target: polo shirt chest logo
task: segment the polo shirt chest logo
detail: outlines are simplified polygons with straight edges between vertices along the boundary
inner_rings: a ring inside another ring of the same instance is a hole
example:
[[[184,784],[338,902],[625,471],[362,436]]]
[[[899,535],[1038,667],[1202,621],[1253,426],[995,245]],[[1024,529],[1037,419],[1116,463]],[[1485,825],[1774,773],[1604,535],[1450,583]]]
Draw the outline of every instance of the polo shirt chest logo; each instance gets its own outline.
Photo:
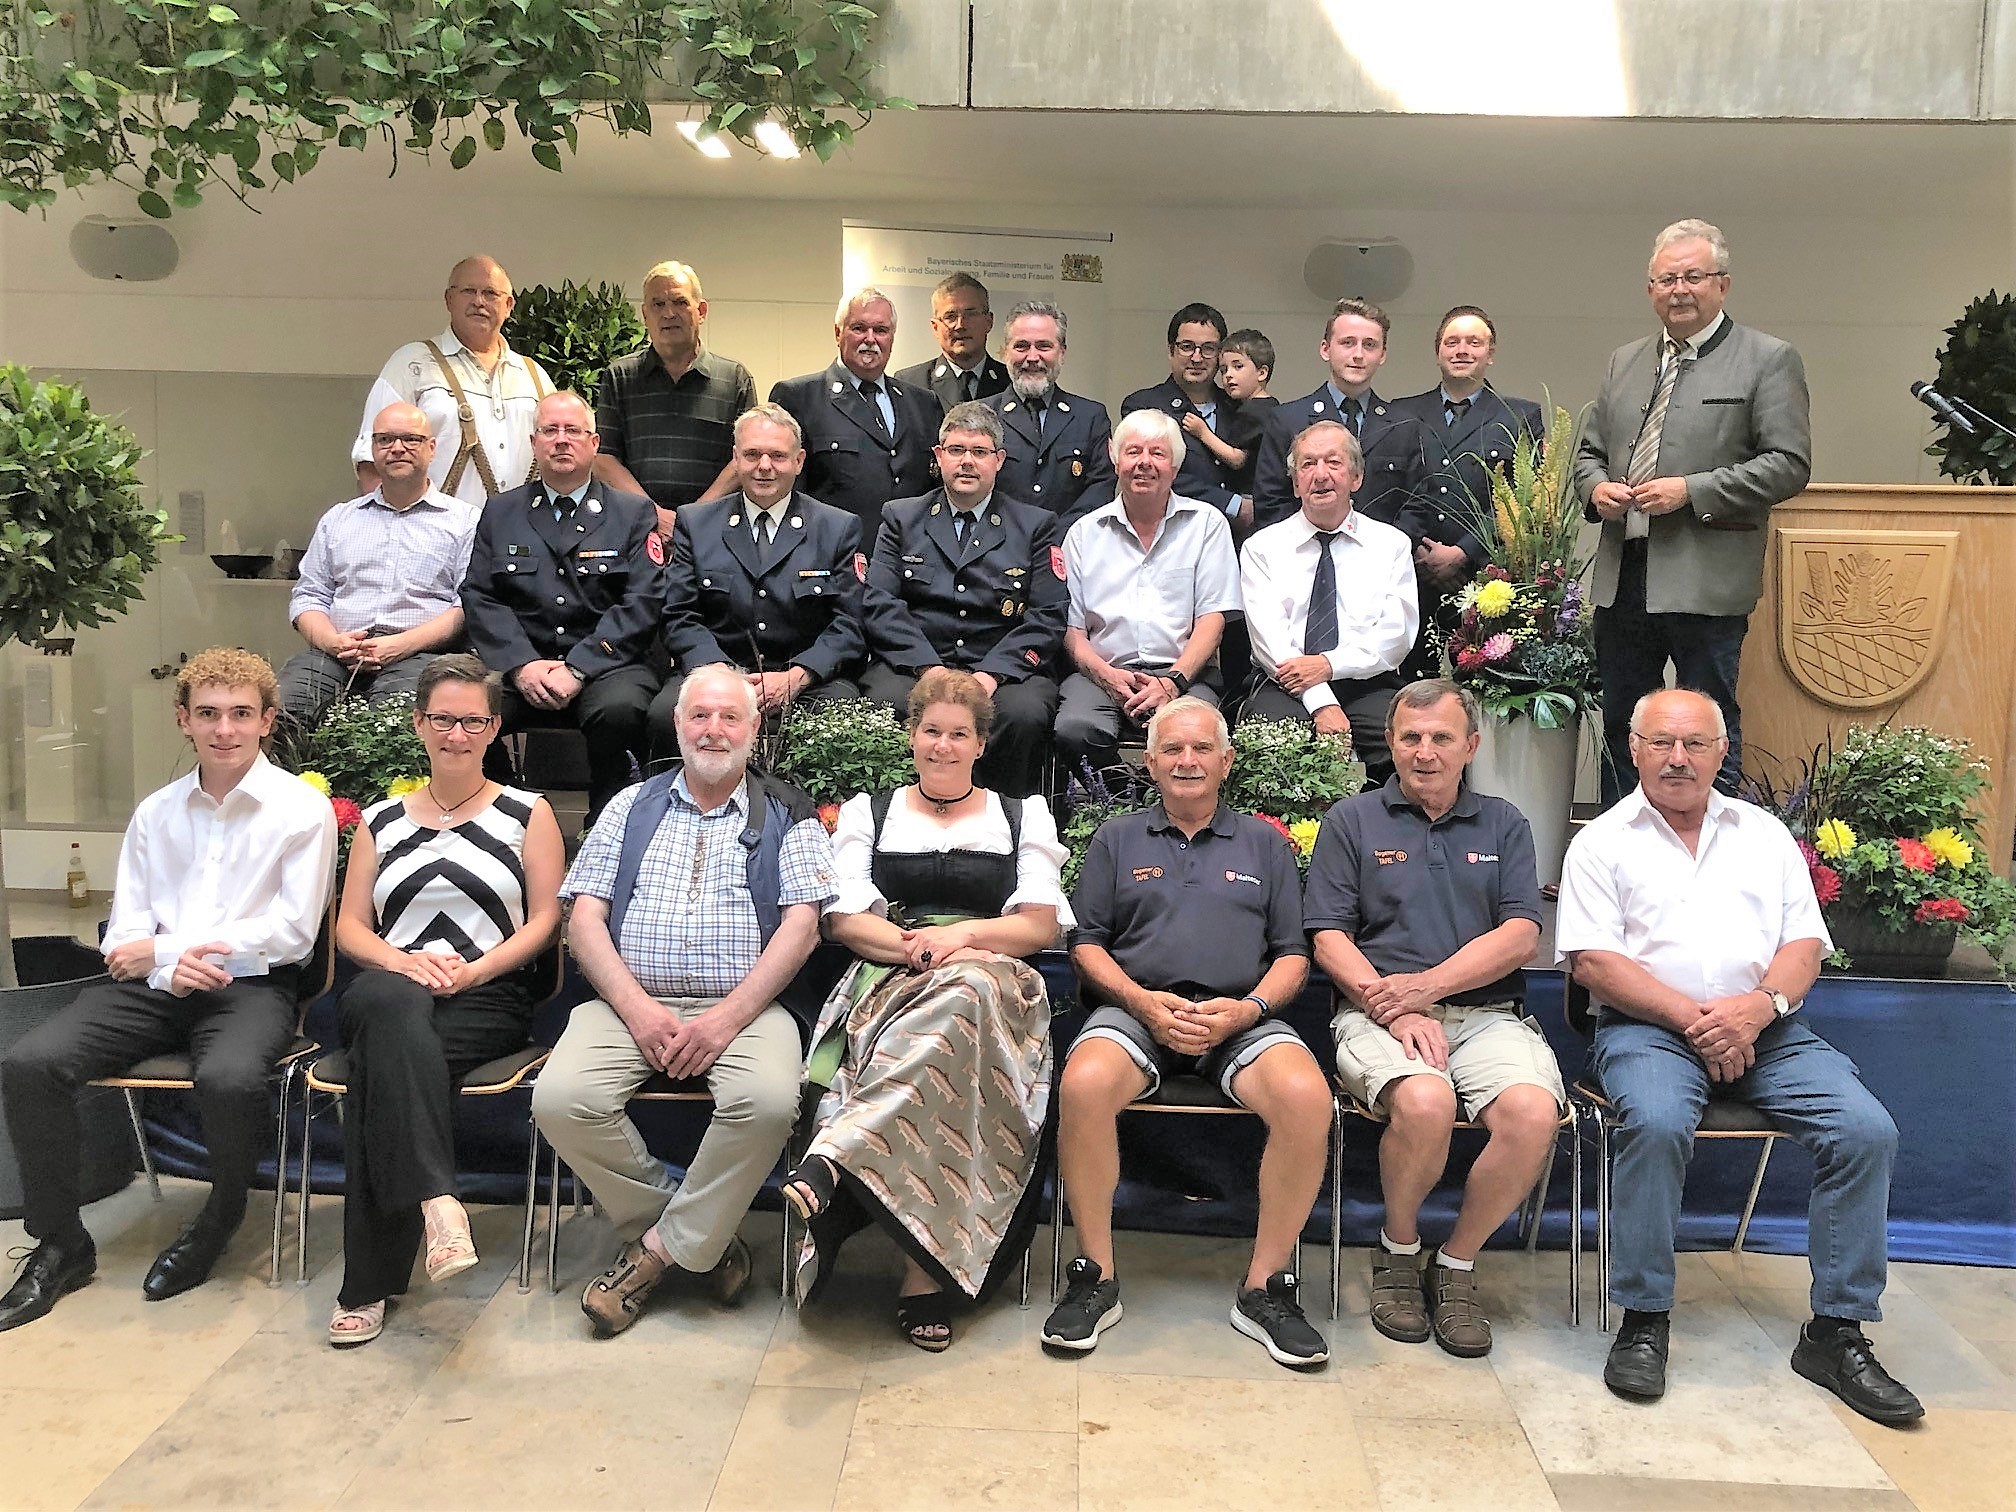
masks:
[[[1232,883],[1242,883],[1249,884],[1257,888],[1263,886],[1261,879],[1253,875],[1229,869],[1223,873],[1225,881]]]
[[[1163,868],[1159,866],[1149,866],[1133,868],[1133,881],[1138,882],[1159,879],[1163,876]]]
[[[1405,849],[1377,849],[1374,853],[1378,864],[1382,867],[1398,863],[1404,863],[1408,858]]]
[[[1473,851],[1467,853],[1466,859],[1469,864],[1492,863],[1498,862],[1500,858],[1497,853],[1481,853]]]

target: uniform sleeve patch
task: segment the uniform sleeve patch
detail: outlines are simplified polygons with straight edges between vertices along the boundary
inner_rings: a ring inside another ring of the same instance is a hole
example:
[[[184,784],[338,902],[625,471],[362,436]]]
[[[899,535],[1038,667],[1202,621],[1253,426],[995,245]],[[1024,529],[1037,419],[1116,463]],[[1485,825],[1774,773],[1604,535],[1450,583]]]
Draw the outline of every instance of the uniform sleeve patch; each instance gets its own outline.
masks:
[[[854,568],[857,578],[860,582],[865,583],[867,568],[867,559],[865,554],[857,551],[854,556]]]
[[[663,538],[657,531],[653,530],[647,536],[647,553],[654,565],[663,566],[665,560]]]
[[[1059,582],[1067,581],[1065,555],[1062,546],[1053,544],[1049,549],[1051,571]]]

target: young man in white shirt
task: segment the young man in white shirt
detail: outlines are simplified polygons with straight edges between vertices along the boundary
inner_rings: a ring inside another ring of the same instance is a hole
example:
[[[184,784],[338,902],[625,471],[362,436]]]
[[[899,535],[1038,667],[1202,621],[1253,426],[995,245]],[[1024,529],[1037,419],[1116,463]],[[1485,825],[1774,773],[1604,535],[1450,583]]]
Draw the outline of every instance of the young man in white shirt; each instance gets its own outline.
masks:
[[[1685,1171],[1699,1122],[1711,1096],[1749,1103],[1814,1156],[1815,1170],[1808,1239],[1813,1314],[1791,1355],[1792,1368],[1874,1421],[1896,1426],[1923,1417],[1919,1400],[1882,1368],[1859,1324],[1879,1318],[1887,1267],[1887,1203],[1898,1138],[1894,1123],[1846,1058],[1808,1029],[1798,1011],[1831,944],[1804,859],[1784,825],[1763,810],[1713,791],[1729,738],[1719,707],[1706,693],[1672,689],[1643,696],[1631,715],[1629,743],[1640,787],[1581,830],[1567,853],[1556,925],[1556,949],[1599,1009],[1591,1064],[1618,1118],[1613,1183],[1616,1200],[1610,1297],[1626,1310],[1603,1372],[1611,1391],[1632,1400],[1654,1400],[1664,1393],[1675,1276],[1674,1241]]]
[[[311,954],[328,899],[336,845],[335,813],[324,794],[266,761],[261,748],[277,714],[277,680],[265,659],[238,649],[210,649],[189,660],[178,677],[176,723],[195,749],[196,770],[146,798],[135,812],[122,844],[111,916],[102,947],[112,982],[85,989],[70,1006],[29,1033],[0,1062],[0,1089],[21,1172],[27,1233],[39,1241],[0,1303],[0,1332],[37,1320],[95,1274],[96,1251],[79,1213],[77,1093],[85,1084],[153,1055],[189,1049],[212,1180],[210,1195],[195,1221],[157,1258],[142,1287],[148,1300],[165,1300],[205,1281],[243,1217],[258,1150],[269,1122],[269,1074],[293,1036],[299,966]]]

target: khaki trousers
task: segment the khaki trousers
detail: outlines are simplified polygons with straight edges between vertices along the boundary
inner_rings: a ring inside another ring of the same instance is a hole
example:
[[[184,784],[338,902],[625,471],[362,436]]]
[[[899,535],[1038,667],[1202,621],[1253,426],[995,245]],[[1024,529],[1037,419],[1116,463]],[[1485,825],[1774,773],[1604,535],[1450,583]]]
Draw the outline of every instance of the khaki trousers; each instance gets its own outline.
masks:
[[[626,1110],[630,1098],[654,1074],[618,1015],[602,1000],[588,1000],[574,1009],[568,1026],[537,1079],[531,1104],[540,1131],[590,1190],[624,1240],[637,1239],[654,1224],[670,1258],[686,1271],[707,1272],[717,1263],[786,1143],[797,1114],[803,1062],[797,1024],[788,1011],[773,1002],[737,1035],[705,1075],[716,1109],[682,1182],[675,1189],[662,1163],[650,1153]],[[684,1021],[715,1005],[714,999],[660,999]]]

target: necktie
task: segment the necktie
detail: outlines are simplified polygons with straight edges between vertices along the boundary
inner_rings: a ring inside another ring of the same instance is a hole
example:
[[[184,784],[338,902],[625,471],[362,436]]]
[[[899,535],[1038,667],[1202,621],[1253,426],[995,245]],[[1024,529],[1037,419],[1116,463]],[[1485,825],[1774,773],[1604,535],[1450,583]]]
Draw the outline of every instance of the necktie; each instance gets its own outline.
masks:
[[[894,435],[889,420],[884,416],[882,399],[883,391],[881,385],[874,381],[865,381],[860,386],[860,394],[868,402],[873,423],[878,433],[886,439]]]
[[[1314,535],[1320,549],[1305,627],[1303,654],[1319,654],[1335,648],[1339,638],[1336,567],[1332,554],[1332,547],[1338,532],[1318,532]]]
[[[1037,426],[1039,438],[1043,435],[1047,414],[1047,401],[1040,399],[1026,401],[1026,408],[1034,417]]]
[[[955,533],[955,539],[963,545],[969,518],[966,512],[955,510],[953,516],[953,522]]]
[[[1459,423],[1467,414],[1473,402],[1470,398],[1447,400],[1445,408],[1445,425],[1452,427]]]
[[[1669,336],[1664,339],[1662,347],[1663,363],[1662,372],[1639,434],[1632,447],[1625,481],[1634,486],[1656,477],[1663,423],[1681,367],[1678,344]]]
[[[564,519],[575,508],[573,498],[569,495],[549,495],[549,502],[553,510],[553,516],[556,523]]]
[[[962,377],[961,387],[964,401],[971,402],[978,398],[978,375],[974,372],[967,372]]]
[[[774,540],[775,527],[771,516],[766,511],[757,511],[754,522],[756,541],[760,549],[767,549]]]
[[[1343,421],[1353,433],[1362,437],[1362,407],[1358,401],[1347,397],[1340,406]]]

